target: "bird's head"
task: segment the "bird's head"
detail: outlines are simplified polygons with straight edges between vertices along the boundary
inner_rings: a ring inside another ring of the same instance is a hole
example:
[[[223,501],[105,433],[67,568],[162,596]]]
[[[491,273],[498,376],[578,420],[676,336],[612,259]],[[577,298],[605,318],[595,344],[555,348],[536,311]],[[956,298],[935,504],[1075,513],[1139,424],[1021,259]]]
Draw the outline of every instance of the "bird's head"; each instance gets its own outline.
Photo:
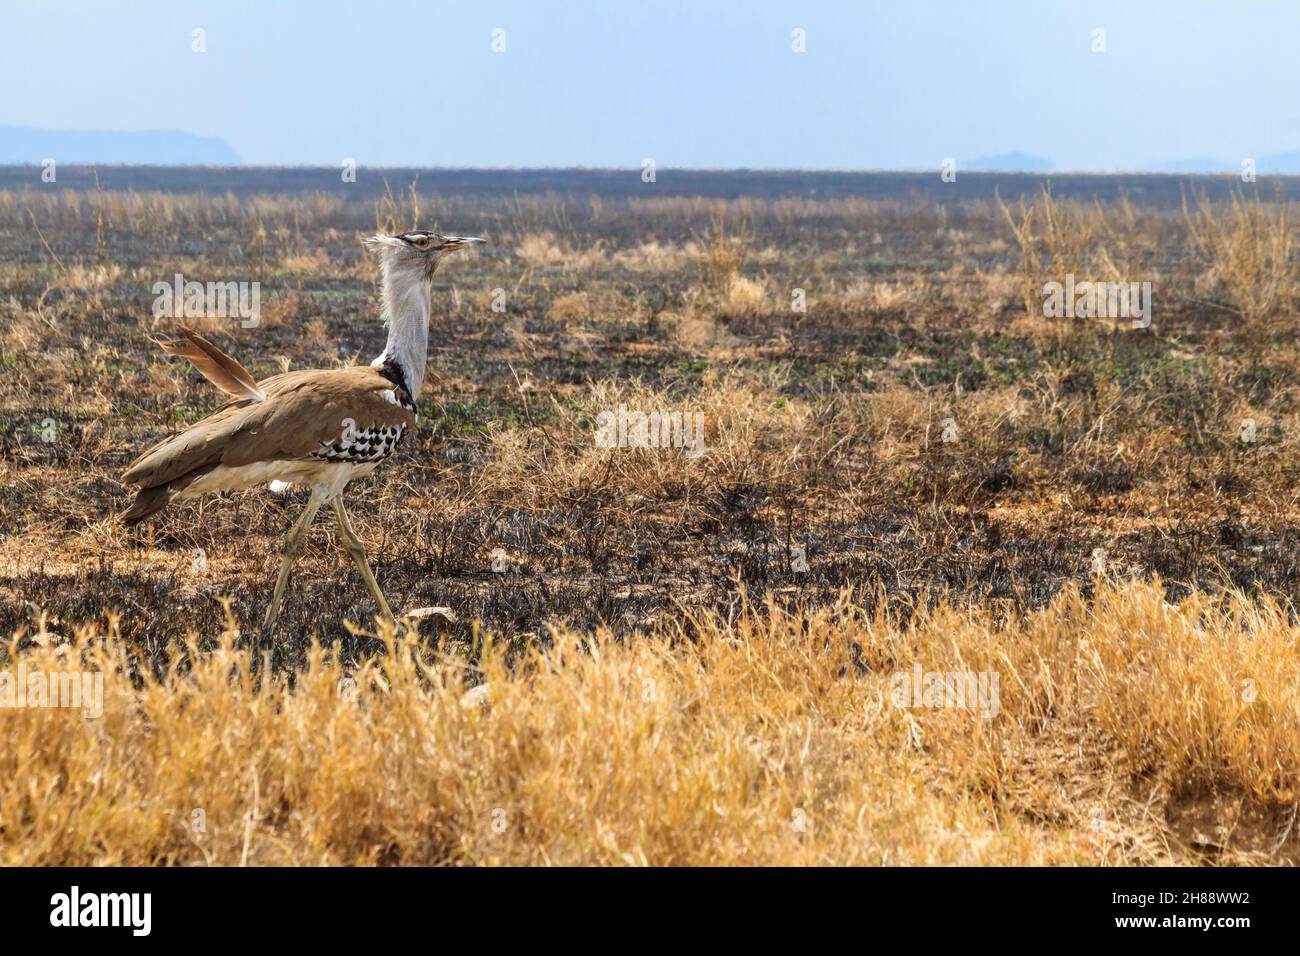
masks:
[[[393,235],[375,235],[365,240],[366,246],[377,253],[386,271],[412,272],[426,277],[431,277],[441,259],[457,251],[483,244],[487,241],[479,237],[448,236],[435,232],[420,230]]]

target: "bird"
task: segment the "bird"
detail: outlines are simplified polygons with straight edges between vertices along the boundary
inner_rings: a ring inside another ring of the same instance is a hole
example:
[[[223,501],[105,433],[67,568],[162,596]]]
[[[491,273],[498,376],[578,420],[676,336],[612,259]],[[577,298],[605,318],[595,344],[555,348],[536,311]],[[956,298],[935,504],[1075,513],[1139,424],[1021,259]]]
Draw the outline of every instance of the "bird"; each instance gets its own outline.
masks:
[[[290,484],[310,489],[309,500],[285,536],[281,563],[263,623],[264,634],[273,634],[290,571],[306,532],[320,509],[328,504],[337,519],[339,539],[356,566],[384,620],[396,621],[369,565],[363,545],[354,530],[342,498],[349,483],[370,473],[392,454],[417,424],[417,402],[425,376],[433,276],[443,257],[486,243],[484,238],[417,230],[393,235],[377,234],[364,240],[365,247],[376,254],[381,276],[381,313],[388,332],[384,350],[367,366],[289,371],[256,382],[237,360],[191,329],[180,327],[180,339],[156,342],[170,355],[184,358],[231,399],[202,420],[148,448],[123,472],[122,482],[137,489],[134,500],[119,518],[128,527],[164,510],[172,501],[268,483],[277,488]]]

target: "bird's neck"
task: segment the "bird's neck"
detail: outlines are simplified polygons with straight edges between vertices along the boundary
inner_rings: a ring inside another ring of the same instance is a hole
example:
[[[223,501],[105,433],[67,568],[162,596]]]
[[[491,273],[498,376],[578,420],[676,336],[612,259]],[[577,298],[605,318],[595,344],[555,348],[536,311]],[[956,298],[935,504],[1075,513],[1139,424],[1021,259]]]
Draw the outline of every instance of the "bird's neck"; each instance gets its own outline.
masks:
[[[384,351],[372,362],[373,366],[394,365],[399,370],[413,401],[418,401],[426,369],[430,312],[431,281],[422,274],[400,274],[384,265],[382,282],[382,300],[383,316],[388,329],[388,338]]]

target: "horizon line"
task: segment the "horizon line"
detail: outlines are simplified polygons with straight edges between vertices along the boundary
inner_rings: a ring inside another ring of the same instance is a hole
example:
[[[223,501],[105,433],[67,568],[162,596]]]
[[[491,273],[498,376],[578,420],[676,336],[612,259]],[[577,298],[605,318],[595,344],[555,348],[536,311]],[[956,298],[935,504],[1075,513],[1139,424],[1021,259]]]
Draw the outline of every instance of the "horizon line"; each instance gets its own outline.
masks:
[[[941,175],[944,167],[845,167],[656,165],[656,172],[668,171],[688,173],[786,173],[836,175]],[[962,167],[959,163],[954,172],[961,174],[1034,176],[1038,177],[1069,176],[1225,177],[1240,178],[1239,170],[1183,171],[1140,169],[1062,169],[1042,170],[978,167]],[[455,165],[367,164],[357,163],[356,170],[385,171],[473,172],[557,172],[640,173],[641,166],[537,165]],[[253,164],[185,163],[138,163],[70,161],[58,163],[61,167],[73,169],[207,169],[227,171],[338,171],[344,164],[300,163]],[[42,162],[0,162],[0,169],[42,169]],[[1300,177],[1300,173],[1259,171],[1256,177],[1289,178]]]

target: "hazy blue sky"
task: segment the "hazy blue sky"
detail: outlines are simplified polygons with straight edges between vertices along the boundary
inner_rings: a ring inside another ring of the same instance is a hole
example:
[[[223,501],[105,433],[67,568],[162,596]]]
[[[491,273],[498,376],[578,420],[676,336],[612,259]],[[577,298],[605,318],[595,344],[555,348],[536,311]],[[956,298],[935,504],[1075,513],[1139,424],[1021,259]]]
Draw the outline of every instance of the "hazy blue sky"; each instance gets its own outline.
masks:
[[[224,138],[248,164],[338,163],[348,156],[365,165],[636,166],[647,156],[668,167],[916,168],[1013,150],[1049,157],[1059,169],[1129,169],[1194,156],[1231,161],[1300,149],[1300,2],[1240,0],[871,0],[838,2],[615,0],[480,0],[253,2],[0,0],[0,124],[110,130],[175,129]],[[205,29],[207,53],[191,53],[191,30]],[[791,30],[806,30],[807,53],[791,52]],[[1091,52],[1093,28],[1106,30],[1106,53]],[[493,29],[505,30],[506,53],[491,52]]]

